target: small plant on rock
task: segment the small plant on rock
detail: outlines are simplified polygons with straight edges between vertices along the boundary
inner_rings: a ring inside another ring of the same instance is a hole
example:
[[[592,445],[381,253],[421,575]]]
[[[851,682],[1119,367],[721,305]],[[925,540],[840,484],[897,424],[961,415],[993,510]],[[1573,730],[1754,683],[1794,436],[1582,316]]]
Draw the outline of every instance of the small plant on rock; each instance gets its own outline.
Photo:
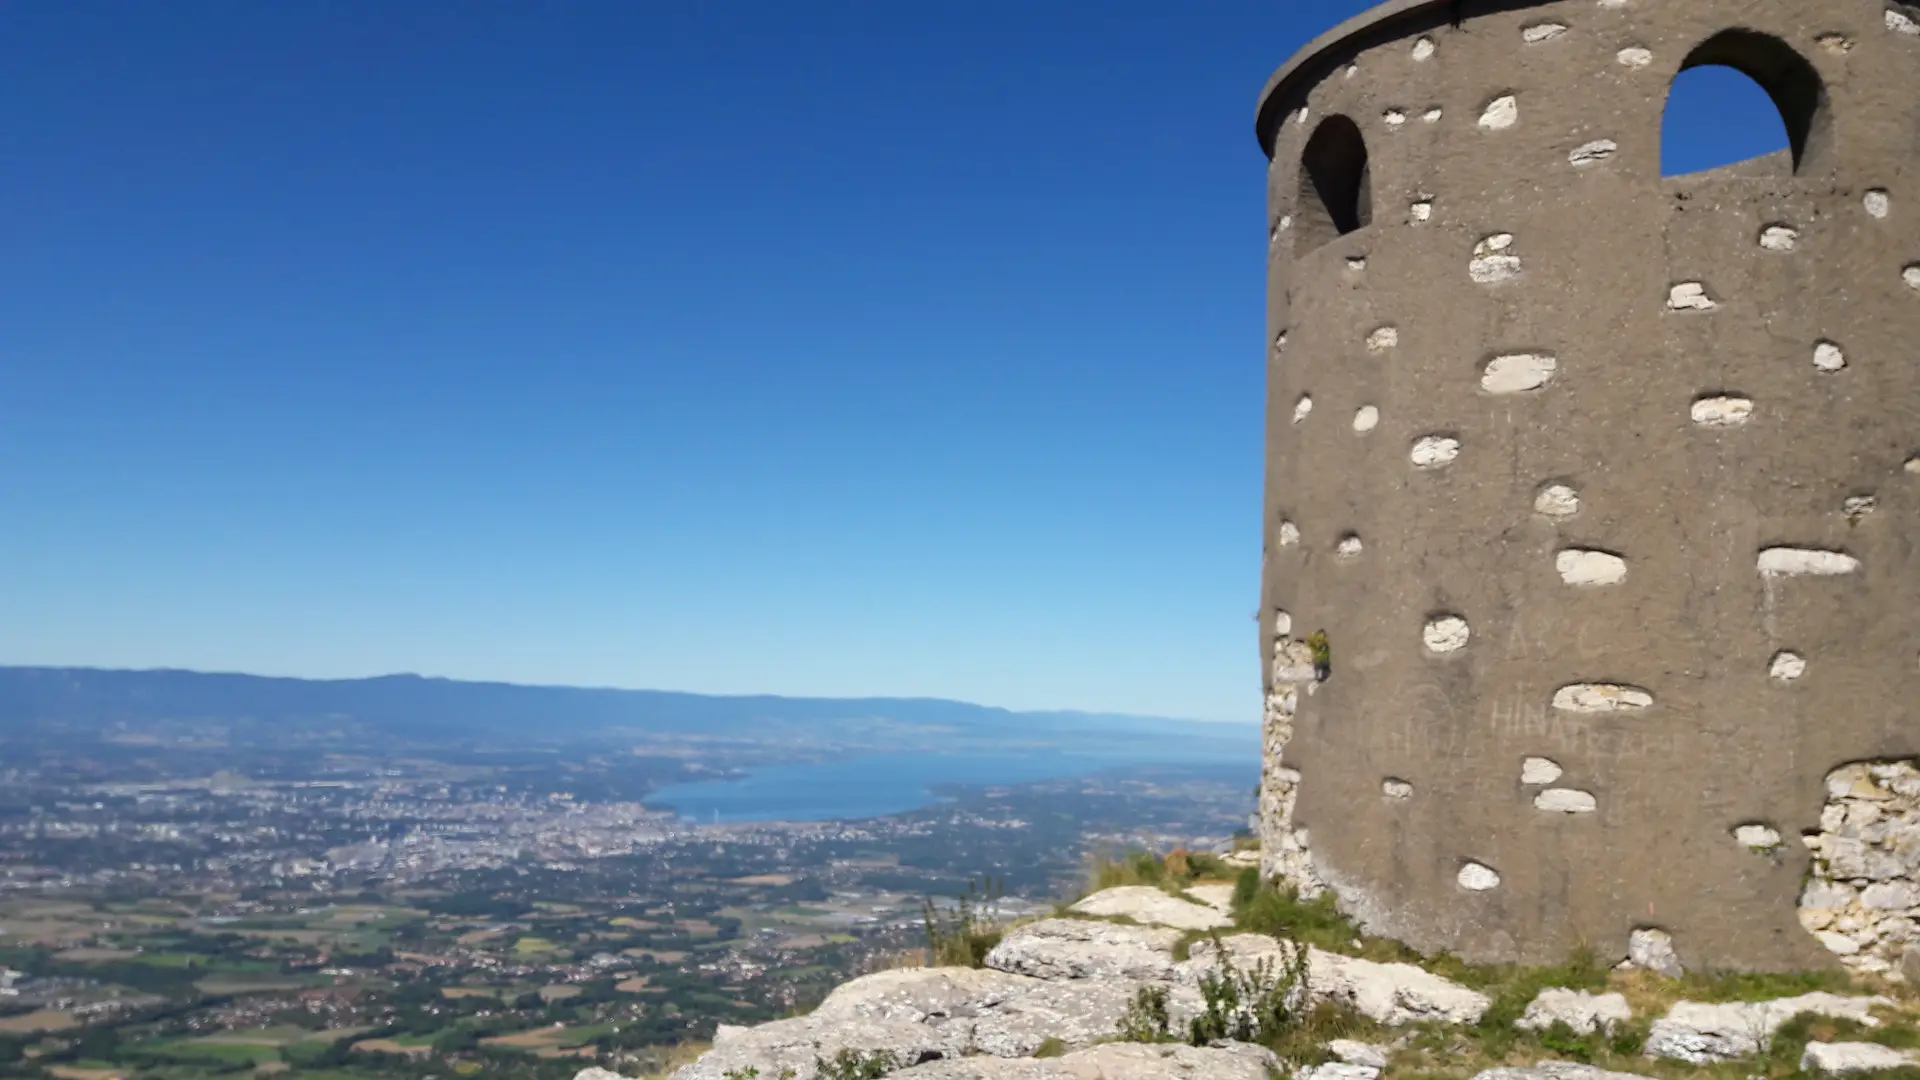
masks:
[[[1169,990],[1165,985],[1149,985],[1140,987],[1119,1021],[1117,1033],[1121,1040],[1129,1042],[1156,1043],[1172,1041],[1170,1017],[1168,1007]]]
[[[815,1057],[816,1073],[820,1080],[877,1080],[892,1071],[901,1067],[903,1063],[892,1053],[880,1050],[863,1052],[849,1048],[842,1048],[831,1060]]]
[[[1201,975],[1200,986],[1204,1004],[1203,1012],[1189,1023],[1189,1042],[1200,1047],[1222,1039],[1269,1044],[1278,1041],[1299,1024],[1308,1000],[1308,954],[1306,948],[1296,946],[1279,966],[1264,958],[1249,970],[1238,969],[1223,950],[1214,970]]]
[[[923,917],[931,963],[937,966],[982,967],[987,955],[1004,934],[999,922],[999,900],[1003,894],[1001,884],[988,877],[983,885],[970,881],[966,892],[957,898],[951,911],[941,911],[930,898],[923,901]]]

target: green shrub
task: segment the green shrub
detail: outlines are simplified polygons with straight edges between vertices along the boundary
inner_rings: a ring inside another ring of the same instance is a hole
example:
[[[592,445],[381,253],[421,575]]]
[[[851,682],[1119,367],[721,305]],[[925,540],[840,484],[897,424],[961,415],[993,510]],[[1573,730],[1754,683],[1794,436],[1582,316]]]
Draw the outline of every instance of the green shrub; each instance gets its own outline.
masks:
[[[1170,1016],[1168,1010],[1168,988],[1163,985],[1148,985],[1140,988],[1117,1024],[1117,1034],[1121,1040],[1130,1042],[1155,1043],[1172,1041]]]
[[[1248,874],[1243,874],[1236,883],[1233,909],[1236,925],[1241,929],[1310,944],[1331,950],[1347,950],[1353,940],[1362,936],[1358,926],[1339,912],[1335,898],[1330,892],[1310,900],[1301,900],[1293,887],[1283,887],[1261,881],[1257,872],[1252,872],[1250,886]]]
[[[1004,934],[998,916],[1001,885],[988,878],[983,887],[970,880],[966,892],[957,898],[953,909],[949,912],[940,911],[930,898],[923,901],[923,918],[931,964],[942,966],[982,967],[987,955]]]
[[[892,1053],[882,1051],[863,1052],[843,1047],[833,1059],[829,1060],[816,1057],[816,1069],[819,1080],[877,1080],[903,1065]]]
[[[1265,958],[1249,970],[1238,969],[1223,949],[1214,970],[1202,974],[1200,984],[1204,1005],[1202,1013],[1190,1022],[1189,1041],[1199,1047],[1223,1039],[1269,1044],[1279,1041],[1298,1025],[1308,998],[1308,956],[1306,948],[1294,948],[1286,961],[1278,966]]]

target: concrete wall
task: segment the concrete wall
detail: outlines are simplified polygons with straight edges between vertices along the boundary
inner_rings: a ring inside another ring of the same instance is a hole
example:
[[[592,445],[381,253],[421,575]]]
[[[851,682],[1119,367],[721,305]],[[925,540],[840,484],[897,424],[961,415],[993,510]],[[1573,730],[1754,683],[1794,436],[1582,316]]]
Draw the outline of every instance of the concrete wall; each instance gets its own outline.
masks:
[[[1262,807],[1269,870],[1334,892],[1374,930],[1477,960],[1557,961],[1579,942],[1621,957],[1635,929],[1665,929],[1689,967],[1798,968],[1832,965],[1847,946],[1813,935],[1796,910],[1836,768],[1920,754],[1920,161],[1920,12],[1875,0],[1396,1],[1338,28],[1289,61],[1262,95],[1257,132],[1270,158],[1269,393],[1261,654],[1268,659],[1267,781]],[[1741,66],[1776,94],[1795,136],[1796,153],[1672,181],[1660,178],[1661,119],[1675,74],[1703,60]],[[1894,820],[1878,836],[1904,877],[1920,879],[1920,822]],[[1298,641],[1318,626],[1332,638],[1334,677],[1308,692]]]

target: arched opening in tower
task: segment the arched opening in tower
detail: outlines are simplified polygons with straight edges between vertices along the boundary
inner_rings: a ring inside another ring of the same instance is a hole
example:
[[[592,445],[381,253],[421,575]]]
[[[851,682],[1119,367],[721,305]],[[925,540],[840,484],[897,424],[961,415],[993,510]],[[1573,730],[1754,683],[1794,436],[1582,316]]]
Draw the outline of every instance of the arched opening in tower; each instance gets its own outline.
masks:
[[[1804,172],[1824,147],[1827,97],[1822,79],[1804,57],[1778,38],[1748,30],[1729,30],[1711,37],[1689,53],[1669,91],[1662,129],[1662,175],[1667,177],[1717,171],[1740,176],[1786,176]]]
[[[1371,223],[1370,173],[1365,139],[1356,123],[1346,116],[1334,115],[1320,122],[1302,152],[1296,226],[1296,252],[1302,254]]]

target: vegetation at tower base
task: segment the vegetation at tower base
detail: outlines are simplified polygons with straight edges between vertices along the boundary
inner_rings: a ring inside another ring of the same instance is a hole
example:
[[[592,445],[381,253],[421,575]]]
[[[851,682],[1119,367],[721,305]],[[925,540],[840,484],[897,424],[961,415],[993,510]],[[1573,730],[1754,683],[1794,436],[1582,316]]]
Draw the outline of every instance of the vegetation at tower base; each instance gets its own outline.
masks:
[[[1907,136],[1920,68],[1920,12],[1888,1],[1393,0],[1327,33],[1290,59],[1267,85],[1254,120],[1268,169],[1267,418],[1261,649],[1267,698],[1260,816],[1265,867],[1311,899],[1327,892],[1368,931],[1482,964],[1556,965],[1581,945],[1678,970],[1847,971],[1895,983],[1920,966],[1920,778],[1904,764],[1920,753],[1920,467],[1920,369],[1909,359],[1920,325],[1920,145]],[[1706,65],[1734,69],[1760,85],[1789,135],[1786,152],[1692,175],[1664,176],[1663,149],[1688,133],[1663,121],[1677,75]],[[1335,678],[1315,682],[1309,633],[1322,626],[1339,657]]]

